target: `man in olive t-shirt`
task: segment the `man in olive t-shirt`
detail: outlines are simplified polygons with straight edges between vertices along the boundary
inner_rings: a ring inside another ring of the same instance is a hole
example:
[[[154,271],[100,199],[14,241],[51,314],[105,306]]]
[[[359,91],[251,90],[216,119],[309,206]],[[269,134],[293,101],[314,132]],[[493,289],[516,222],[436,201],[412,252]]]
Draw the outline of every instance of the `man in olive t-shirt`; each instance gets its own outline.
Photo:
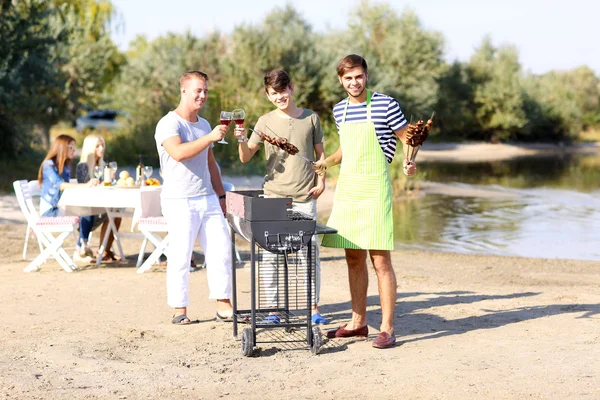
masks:
[[[316,219],[316,200],[325,189],[325,174],[316,175],[311,164],[301,157],[294,156],[262,139],[254,132],[246,142],[247,130],[236,128],[234,133],[240,142],[238,148],[241,162],[248,162],[264,143],[267,163],[265,180],[263,189],[266,196],[280,198],[290,196],[293,200],[292,209],[305,213]],[[276,109],[260,117],[254,129],[271,137],[282,137],[299,149],[298,154],[312,161],[325,159],[323,136],[318,115],[313,111],[297,107],[292,98],[294,87],[288,74],[282,70],[273,70],[265,75],[264,84],[267,97],[272,102]],[[322,324],[328,323],[319,313],[317,306],[319,298],[320,284],[320,266],[318,252],[318,244],[313,240],[316,270],[313,297],[313,323]]]

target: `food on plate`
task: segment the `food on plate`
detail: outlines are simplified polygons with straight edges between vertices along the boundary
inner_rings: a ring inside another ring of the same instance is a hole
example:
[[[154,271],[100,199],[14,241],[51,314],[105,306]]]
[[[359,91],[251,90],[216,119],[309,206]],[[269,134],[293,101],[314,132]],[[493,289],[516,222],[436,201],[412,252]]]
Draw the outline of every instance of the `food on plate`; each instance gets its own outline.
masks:
[[[160,182],[155,178],[149,178],[147,179],[146,180],[146,185],[149,186],[160,186]]]
[[[133,177],[130,176],[125,179],[126,185],[127,186],[135,186],[135,181]]]
[[[123,186],[127,186],[126,180],[121,178],[117,180],[116,186],[123,187]]]
[[[128,171],[124,170],[119,173],[119,178],[124,180],[130,177],[130,175]]]

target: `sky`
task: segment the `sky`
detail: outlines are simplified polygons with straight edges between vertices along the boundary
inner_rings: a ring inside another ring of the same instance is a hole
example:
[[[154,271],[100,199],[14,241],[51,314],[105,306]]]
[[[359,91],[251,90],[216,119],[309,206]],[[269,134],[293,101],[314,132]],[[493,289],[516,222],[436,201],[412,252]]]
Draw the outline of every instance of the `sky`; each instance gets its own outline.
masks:
[[[553,70],[568,70],[585,64],[600,74],[600,1],[592,0],[391,0],[386,2],[400,14],[407,7],[415,11],[425,28],[441,32],[446,41],[445,54],[446,61],[467,61],[486,35],[490,35],[495,46],[509,44],[517,47],[524,70],[538,75]],[[229,33],[237,24],[258,24],[276,7],[284,7],[286,1],[260,0],[169,0],[112,0],[117,10],[119,23],[113,28],[112,37],[121,49],[126,50],[130,41],[142,33],[150,40],[170,32],[181,33],[188,29],[195,35],[200,37],[214,31]],[[360,5],[360,0],[298,0],[290,2],[302,15],[315,31],[325,32],[331,29],[345,29],[350,13]]]

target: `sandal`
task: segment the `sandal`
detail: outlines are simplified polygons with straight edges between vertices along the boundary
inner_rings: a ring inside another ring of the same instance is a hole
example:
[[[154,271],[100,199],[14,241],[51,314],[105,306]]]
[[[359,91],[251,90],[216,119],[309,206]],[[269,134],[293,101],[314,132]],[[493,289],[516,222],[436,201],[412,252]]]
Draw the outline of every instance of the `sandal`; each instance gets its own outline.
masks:
[[[219,322],[232,322],[233,320],[233,314],[231,315],[222,315],[218,312],[216,312],[216,316],[215,320]]]
[[[191,324],[192,322],[187,316],[186,314],[179,314],[181,315],[174,316],[171,322],[172,322],[172,324],[180,325],[184,325]]]
[[[108,262],[113,262],[120,261],[120,258],[116,256],[115,255],[112,251],[108,250],[106,251],[105,251],[103,255],[102,260]]]
[[[92,264],[96,262],[96,259],[92,257],[88,256],[82,256],[77,250],[73,255],[73,261],[77,263],[88,264]]]
[[[312,315],[312,323],[316,325],[324,325],[328,324],[328,322],[320,313],[316,313]]]

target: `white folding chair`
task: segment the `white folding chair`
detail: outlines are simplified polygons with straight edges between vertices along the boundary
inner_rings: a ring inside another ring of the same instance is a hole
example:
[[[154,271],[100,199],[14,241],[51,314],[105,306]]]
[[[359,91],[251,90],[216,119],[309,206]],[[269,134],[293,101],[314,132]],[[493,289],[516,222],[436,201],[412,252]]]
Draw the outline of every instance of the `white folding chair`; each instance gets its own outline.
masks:
[[[19,205],[28,223],[28,229],[31,229],[40,242],[41,253],[23,270],[26,272],[38,271],[40,267],[49,257],[53,256],[65,271],[70,272],[77,269],[75,264],[62,247],[64,241],[69,235],[74,233],[76,225],[79,223],[79,216],[40,217],[33,203],[29,183],[25,180],[13,181],[13,185]],[[58,233],[58,237],[54,237],[53,233]]]
[[[22,256],[22,260],[33,260],[31,259],[27,259],[27,254],[29,238],[34,233],[28,220],[27,222],[27,226],[25,235],[25,239]],[[37,180],[32,180],[28,182],[29,193],[33,197],[40,197],[41,193],[41,189]],[[39,248],[41,253],[43,250],[43,246],[41,240],[37,238]]]
[[[150,217],[139,217],[137,224],[138,230],[143,233],[144,237],[137,260],[136,267],[138,266],[137,273],[143,273],[152,267],[153,264],[157,262],[162,254],[165,254],[168,243],[168,236],[167,224],[165,218],[161,216],[152,216]],[[148,240],[155,246],[154,250],[146,260],[142,263],[146,247]],[[167,233],[167,235],[163,238],[162,238],[154,233]]]

